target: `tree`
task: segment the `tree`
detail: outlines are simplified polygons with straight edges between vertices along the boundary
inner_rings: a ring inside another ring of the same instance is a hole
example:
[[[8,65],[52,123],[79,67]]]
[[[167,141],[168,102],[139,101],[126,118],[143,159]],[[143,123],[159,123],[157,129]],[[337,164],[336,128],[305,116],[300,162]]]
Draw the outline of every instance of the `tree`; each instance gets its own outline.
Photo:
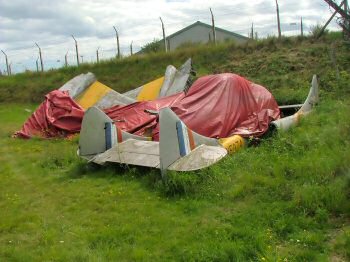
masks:
[[[153,40],[153,41],[144,45],[141,49],[140,53],[154,53],[164,51],[164,47],[162,42],[160,40],[156,39]]]

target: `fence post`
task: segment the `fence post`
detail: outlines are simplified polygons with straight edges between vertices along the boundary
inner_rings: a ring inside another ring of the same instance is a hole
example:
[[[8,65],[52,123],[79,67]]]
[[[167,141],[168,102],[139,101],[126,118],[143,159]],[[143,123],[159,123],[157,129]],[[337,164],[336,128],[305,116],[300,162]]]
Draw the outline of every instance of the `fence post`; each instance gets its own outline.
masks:
[[[36,43],[35,43],[39,50],[39,54],[41,66],[41,70],[43,73],[44,70],[42,56],[41,50],[40,46]]]
[[[77,66],[79,66],[80,65],[79,58],[78,46],[77,41],[73,35],[71,35],[75,42],[76,56],[77,62]]]

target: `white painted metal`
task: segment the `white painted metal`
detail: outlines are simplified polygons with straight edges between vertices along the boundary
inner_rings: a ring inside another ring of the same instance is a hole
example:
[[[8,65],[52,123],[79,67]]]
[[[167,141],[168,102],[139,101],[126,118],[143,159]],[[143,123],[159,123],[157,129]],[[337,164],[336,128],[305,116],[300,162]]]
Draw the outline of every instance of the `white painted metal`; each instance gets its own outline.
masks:
[[[165,74],[165,79],[160,92],[160,97],[170,96],[171,95],[182,92],[186,88],[187,84],[192,68],[192,61],[190,57],[177,71],[175,67],[170,67],[169,65]]]
[[[106,151],[105,125],[106,122],[114,122],[110,118],[99,109],[95,107],[91,107],[85,112],[81,128],[79,142],[79,153],[81,156],[98,154]]]
[[[152,141],[143,141],[132,139],[125,140],[126,141],[116,145],[103,153],[97,155],[89,161],[102,165],[107,162],[113,162],[122,164],[126,164],[151,167],[155,168],[159,167],[159,143]]]
[[[296,125],[301,117],[306,115],[310,113],[311,112],[313,107],[318,103],[319,99],[319,88],[318,84],[317,77],[318,76],[314,75],[312,81],[310,90],[308,95],[304,103],[298,112],[297,112],[293,115],[284,118],[271,122],[271,125],[275,126],[278,129],[283,130],[287,130],[292,127]]]
[[[80,94],[93,83],[97,80],[94,74],[90,72],[86,73],[88,74],[81,74],[75,77],[66,83],[61,87],[57,90],[64,91],[68,91],[70,97],[75,98]]]
[[[129,97],[125,95],[119,93],[113,90],[111,90],[102,98],[93,106],[95,106],[101,109],[104,109],[109,108],[113,106],[120,105],[127,105],[136,102],[136,100]]]
[[[219,146],[217,139],[209,138],[200,135],[192,131],[193,136],[196,147],[203,145],[207,145],[196,151],[196,148],[188,153],[185,158],[180,156],[179,141],[176,126],[176,121],[181,121],[177,115],[169,108],[165,108],[160,111],[159,119],[160,131],[159,149],[160,157],[160,168],[164,176],[166,170],[171,168],[172,170],[185,171],[194,170],[202,168],[212,164],[219,160],[227,154],[227,150]],[[172,166],[177,160],[178,164]],[[189,135],[185,131],[184,134]],[[203,152],[207,149],[207,153]],[[180,158],[184,158],[183,160],[179,160]]]
[[[168,167],[169,170],[184,171],[189,171],[198,170],[209,166],[217,162],[221,159],[227,155],[227,150],[219,146],[213,146],[201,145],[197,147],[187,155],[181,158],[180,158]]]

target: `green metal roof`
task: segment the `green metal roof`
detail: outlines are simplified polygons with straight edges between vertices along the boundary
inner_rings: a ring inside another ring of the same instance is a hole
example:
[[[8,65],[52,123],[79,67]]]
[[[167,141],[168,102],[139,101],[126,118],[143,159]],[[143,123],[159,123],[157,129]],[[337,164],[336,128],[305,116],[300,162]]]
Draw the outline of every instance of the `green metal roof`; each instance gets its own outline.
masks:
[[[188,30],[198,25],[206,27],[210,29],[212,28],[212,26],[202,22],[198,21],[194,23],[172,34],[166,37],[168,38],[168,39],[180,34],[183,32]],[[223,29],[216,27],[215,26],[216,31],[221,31],[221,32],[229,34],[236,37],[245,39],[249,39],[249,38],[239,34]]]

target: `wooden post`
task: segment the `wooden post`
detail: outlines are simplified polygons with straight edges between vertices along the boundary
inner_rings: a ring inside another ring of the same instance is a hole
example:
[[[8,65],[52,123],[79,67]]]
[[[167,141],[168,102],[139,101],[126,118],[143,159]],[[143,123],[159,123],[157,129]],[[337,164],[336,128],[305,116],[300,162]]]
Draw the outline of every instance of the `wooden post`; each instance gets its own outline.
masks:
[[[67,54],[68,56],[68,50],[65,55],[65,67],[69,66],[68,65]]]
[[[281,32],[280,19],[279,12],[279,8],[277,0],[276,1],[276,6],[277,16],[278,30],[278,37],[280,40],[281,36]]]
[[[165,52],[167,53],[168,50],[167,45],[166,37],[165,32],[164,24],[161,17],[159,17],[161,22],[162,28],[163,37]]]
[[[304,35],[303,30],[303,20],[301,16],[300,23],[301,37],[305,36]]]
[[[344,18],[344,24],[347,32],[344,33],[345,38],[348,39],[350,36],[349,34],[350,30],[350,19],[348,18]],[[344,0],[344,11],[347,15],[348,13],[348,1],[346,0]]]
[[[115,26],[113,26],[114,29],[116,34],[117,44],[117,57],[119,60],[121,55],[120,52],[119,37],[119,36],[118,32]]]
[[[74,39],[75,43],[76,52],[77,66],[79,66],[80,62],[79,61],[79,57],[78,46],[77,41],[72,34],[72,38]]]
[[[336,71],[336,77],[338,81],[340,78],[339,68],[337,62],[336,56],[334,43],[332,43],[330,51],[330,54],[331,60]]]
[[[133,53],[133,48],[132,50],[133,41],[131,41],[130,48],[130,54],[132,57]]]
[[[41,71],[43,72],[44,71],[43,62],[41,50],[40,46],[36,43],[35,43],[39,50],[39,54],[41,67]]]
[[[5,56],[6,66],[7,74],[9,77],[10,73],[9,67],[7,54],[2,50],[1,51]]]
[[[98,47],[96,51],[96,55],[97,63],[99,63],[99,48],[101,47]]]
[[[251,31],[251,37],[250,37],[253,41],[254,37],[254,30],[253,26],[254,26],[252,22]]]
[[[216,38],[216,34],[215,23],[214,16],[211,8],[210,8],[212,23],[212,25],[213,39],[215,46],[217,43]]]

